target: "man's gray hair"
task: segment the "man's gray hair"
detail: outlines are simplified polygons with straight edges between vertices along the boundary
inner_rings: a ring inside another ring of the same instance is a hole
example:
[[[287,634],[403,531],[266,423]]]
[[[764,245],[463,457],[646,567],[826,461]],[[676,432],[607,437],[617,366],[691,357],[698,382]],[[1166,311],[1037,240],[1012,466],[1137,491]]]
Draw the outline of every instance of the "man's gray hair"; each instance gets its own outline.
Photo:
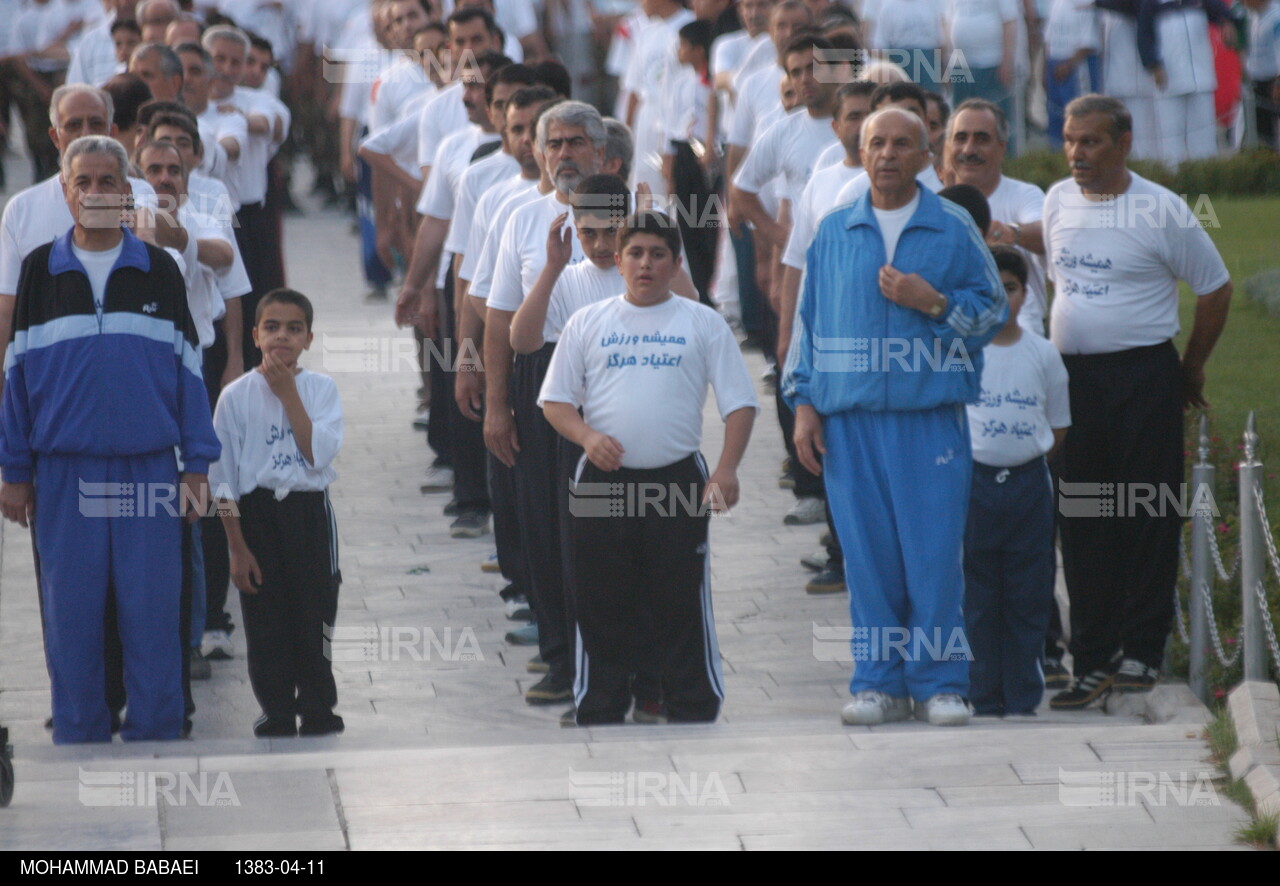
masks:
[[[1113,97],[1094,93],[1081,96],[1069,102],[1065,109],[1065,117],[1081,117],[1097,113],[1109,117],[1109,130],[1114,140],[1118,140],[1123,134],[1132,132],[1132,116],[1122,101]]]
[[[161,74],[166,77],[181,76],[185,70],[181,60],[177,54],[171,47],[155,42],[141,44],[136,48],[130,59],[130,65],[133,61],[159,54],[159,66]]]
[[[997,139],[1003,146],[1008,144],[1010,133],[1010,124],[1004,111],[997,103],[981,98],[970,98],[961,103],[952,113],[948,119],[946,129],[946,137],[949,142],[954,131],[956,120],[960,113],[967,110],[991,112],[995,121]]]
[[[630,129],[621,121],[611,117],[605,117],[603,121],[607,134],[607,140],[604,156],[605,162],[615,159],[619,159],[621,164],[617,173],[618,177],[625,181],[629,179],[634,153],[634,140]]]
[[[103,104],[108,127],[112,124],[114,117],[114,103],[109,93],[99,88],[83,83],[73,83],[60,86],[54,90],[50,102],[49,113],[50,125],[57,130],[60,122],[58,109],[62,100],[69,95],[84,93],[93,95]]]
[[[121,185],[126,181],[129,168],[129,160],[124,147],[117,141],[107,136],[89,135],[75,139],[64,152],[61,162],[61,171],[64,182],[70,181],[72,164],[75,158],[84,155],[98,155],[109,156],[116,160],[119,166]]]
[[[548,128],[551,123],[582,128],[587,138],[595,148],[606,148],[608,140],[608,134],[600,113],[593,106],[577,101],[565,101],[547,110],[538,120],[536,132],[537,145],[540,150],[545,150]]]
[[[239,44],[247,55],[250,45],[250,41],[247,35],[239,28],[224,24],[211,27],[204,32],[201,41],[202,45],[206,51],[212,52],[214,44],[219,40],[228,40]]]
[[[901,108],[893,107],[883,107],[869,115],[863,123],[861,131],[861,145],[866,146],[869,140],[868,136],[874,123],[883,118],[890,115],[901,115],[912,122],[918,131],[919,137],[919,147],[924,150],[929,151],[929,134],[927,124],[916,114]]]

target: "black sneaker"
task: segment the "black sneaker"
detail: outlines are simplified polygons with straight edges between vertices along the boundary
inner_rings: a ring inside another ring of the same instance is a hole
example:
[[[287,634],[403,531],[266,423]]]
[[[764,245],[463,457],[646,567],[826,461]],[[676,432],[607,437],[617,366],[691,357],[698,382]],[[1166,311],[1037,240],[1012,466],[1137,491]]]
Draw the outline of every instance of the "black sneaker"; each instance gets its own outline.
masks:
[[[812,579],[805,586],[806,593],[813,595],[844,593],[847,589],[845,578],[842,570],[828,568]]]
[[[483,512],[473,511],[466,511],[453,521],[450,527],[450,537],[455,538],[479,538],[489,532],[489,516]]]
[[[200,653],[198,649],[194,649],[190,651],[189,664],[189,679],[193,681],[211,680],[212,673],[212,669],[209,663]]]
[[[555,679],[551,675],[547,675],[528,689],[525,694],[526,703],[533,705],[543,705],[567,702],[573,700],[573,693],[571,683],[562,679]]]
[[[346,724],[340,716],[330,713],[313,715],[302,715],[301,720],[301,725],[297,733],[302,736],[318,736],[343,733]]]
[[[561,715],[559,722],[560,728],[577,728],[578,724],[576,718],[576,707],[572,707]]]
[[[298,733],[296,718],[292,716],[274,716],[264,715],[255,722],[253,729],[255,737],[263,738],[286,737],[296,737]]]
[[[1113,681],[1113,687],[1116,691],[1124,693],[1138,693],[1151,692],[1159,678],[1159,671],[1135,659],[1125,658],[1121,663]]]
[[[535,656],[526,663],[526,671],[530,673],[546,674],[550,672],[550,667],[542,658],[540,654]]]
[[[445,505],[442,511],[443,516],[450,517],[457,517],[461,515],[461,510],[458,501],[455,499],[451,499],[450,502]]]
[[[1097,669],[1082,677],[1077,677],[1071,688],[1057,694],[1049,701],[1052,710],[1083,710],[1107,694],[1112,686],[1115,676],[1114,671],[1110,669]]]
[[[1072,681],[1072,676],[1060,660],[1052,658],[1045,658],[1043,665],[1044,680],[1046,689],[1059,690],[1068,688]]]

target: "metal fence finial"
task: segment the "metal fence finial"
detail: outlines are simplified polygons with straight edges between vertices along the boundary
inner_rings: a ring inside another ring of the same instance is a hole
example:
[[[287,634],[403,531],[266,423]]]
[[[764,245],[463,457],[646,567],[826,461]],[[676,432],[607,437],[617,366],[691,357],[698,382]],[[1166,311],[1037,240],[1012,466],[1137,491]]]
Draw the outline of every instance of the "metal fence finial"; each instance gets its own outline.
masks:
[[[1243,436],[1244,454],[1244,461],[1248,464],[1255,464],[1259,438],[1256,429],[1256,419],[1254,411],[1250,411],[1247,418],[1245,431]]]

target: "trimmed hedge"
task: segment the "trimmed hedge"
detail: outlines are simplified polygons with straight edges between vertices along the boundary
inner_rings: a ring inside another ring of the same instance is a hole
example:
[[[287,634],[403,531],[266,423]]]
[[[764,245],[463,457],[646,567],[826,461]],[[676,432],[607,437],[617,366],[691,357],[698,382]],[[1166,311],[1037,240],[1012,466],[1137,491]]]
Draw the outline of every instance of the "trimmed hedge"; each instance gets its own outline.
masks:
[[[1252,197],[1280,193],[1280,154],[1265,149],[1198,161],[1185,162],[1175,172],[1157,161],[1135,160],[1129,162],[1129,168],[1143,177],[1156,182],[1179,194],[1211,194],[1215,196],[1243,196]],[[1055,182],[1068,177],[1069,171],[1064,155],[1059,152],[1037,151],[1006,159],[1003,172],[1012,178],[1031,182],[1046,190]]]

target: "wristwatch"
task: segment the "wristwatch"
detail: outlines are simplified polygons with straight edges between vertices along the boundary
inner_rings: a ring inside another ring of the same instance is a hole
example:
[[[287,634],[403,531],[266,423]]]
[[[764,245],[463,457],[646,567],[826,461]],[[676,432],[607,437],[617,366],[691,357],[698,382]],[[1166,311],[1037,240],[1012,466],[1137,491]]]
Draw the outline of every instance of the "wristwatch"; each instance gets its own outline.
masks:
[[[1013,238],[1011,245],[1017,246],[1021,233],[1021,225],[1017,223],[1011,223],[1007,226],[1013,231]]]
[[[939,300],[926,312],[929,317],[936,319],[944,313],[948,304],[947,296],[939,294]]]

